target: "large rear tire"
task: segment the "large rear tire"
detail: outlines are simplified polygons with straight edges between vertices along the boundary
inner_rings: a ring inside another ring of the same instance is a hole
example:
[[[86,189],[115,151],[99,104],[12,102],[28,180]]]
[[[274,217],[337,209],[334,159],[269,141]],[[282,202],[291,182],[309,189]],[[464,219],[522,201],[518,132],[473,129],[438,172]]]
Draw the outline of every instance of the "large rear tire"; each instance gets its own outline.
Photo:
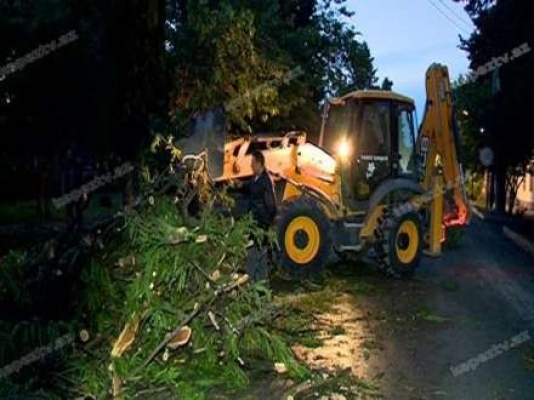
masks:
[[[300,278],[321,273],[330,255],[332,242],[330,222],[320,205],[313,199],[302,197],[291,201],[283,203],[280,208],[275,223],[279,248],[276,253],[278,264],[294,278]]]
[[[419,215],[414,212],[408,212],[401,214],[387,213],[382,217],[375,233],[375,243],[374,248],[377,259],[379,269],[388,275],[398,278],[402,278],[412,276],[420,263],[423,247],[423,239],[421,223]]]

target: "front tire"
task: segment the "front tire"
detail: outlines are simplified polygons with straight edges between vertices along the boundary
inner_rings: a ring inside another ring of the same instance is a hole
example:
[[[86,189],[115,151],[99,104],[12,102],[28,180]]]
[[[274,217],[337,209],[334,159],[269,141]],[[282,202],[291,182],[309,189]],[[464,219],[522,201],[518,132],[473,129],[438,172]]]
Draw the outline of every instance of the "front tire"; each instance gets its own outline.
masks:
[[[324,211],[315,200],[303,197],[281,204],[276,221],[276,230],[279,247],[277,254],[277,259],[280,266],[293,277],[300,278],[321,273],[330,255],[332,241],[330,223]]]

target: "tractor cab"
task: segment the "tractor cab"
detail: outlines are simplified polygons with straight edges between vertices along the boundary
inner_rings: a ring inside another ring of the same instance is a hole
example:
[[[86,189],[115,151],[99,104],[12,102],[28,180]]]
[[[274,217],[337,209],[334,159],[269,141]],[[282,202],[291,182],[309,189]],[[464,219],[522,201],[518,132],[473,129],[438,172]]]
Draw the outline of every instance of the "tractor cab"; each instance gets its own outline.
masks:
[[[388,91],[356,91],[339,98],[331,99],[326,106],[319,146],[323,147],[336,156],[340,169],[343,200],[350,209],[362,209],[370,196],[381,183],[390,178],[403,177],[415,179],[416,175],[414,104],[413,99]]]

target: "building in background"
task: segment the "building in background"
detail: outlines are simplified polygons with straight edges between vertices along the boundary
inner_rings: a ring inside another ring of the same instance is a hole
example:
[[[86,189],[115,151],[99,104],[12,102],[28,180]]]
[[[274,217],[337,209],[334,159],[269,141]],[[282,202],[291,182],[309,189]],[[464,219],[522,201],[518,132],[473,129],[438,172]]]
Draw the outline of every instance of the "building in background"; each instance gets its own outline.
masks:
[[[534,169],[530,168],[529,172],[527,172],[524,178],[523,182],[519,187],[517,194],[517,199],[516,199],[518,210],[534,211]],[[534,166],[534,160],[532,165]]]

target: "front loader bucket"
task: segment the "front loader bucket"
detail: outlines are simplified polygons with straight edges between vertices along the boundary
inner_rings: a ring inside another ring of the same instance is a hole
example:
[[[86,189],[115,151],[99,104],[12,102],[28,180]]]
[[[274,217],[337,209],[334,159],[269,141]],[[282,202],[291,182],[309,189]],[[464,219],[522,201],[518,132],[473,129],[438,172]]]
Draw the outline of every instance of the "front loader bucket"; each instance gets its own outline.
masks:
[[[224,149],[226,133],[226,116],[223,108],[216,108],[203,113],[193,119],[189,128],[190,136],[177,140],[177,147],[181,150],[183,155],[197,155],[205,151],[207,157],[207,162],[208,172],[211,179],[215,179],[223,175],[224,159]]]

